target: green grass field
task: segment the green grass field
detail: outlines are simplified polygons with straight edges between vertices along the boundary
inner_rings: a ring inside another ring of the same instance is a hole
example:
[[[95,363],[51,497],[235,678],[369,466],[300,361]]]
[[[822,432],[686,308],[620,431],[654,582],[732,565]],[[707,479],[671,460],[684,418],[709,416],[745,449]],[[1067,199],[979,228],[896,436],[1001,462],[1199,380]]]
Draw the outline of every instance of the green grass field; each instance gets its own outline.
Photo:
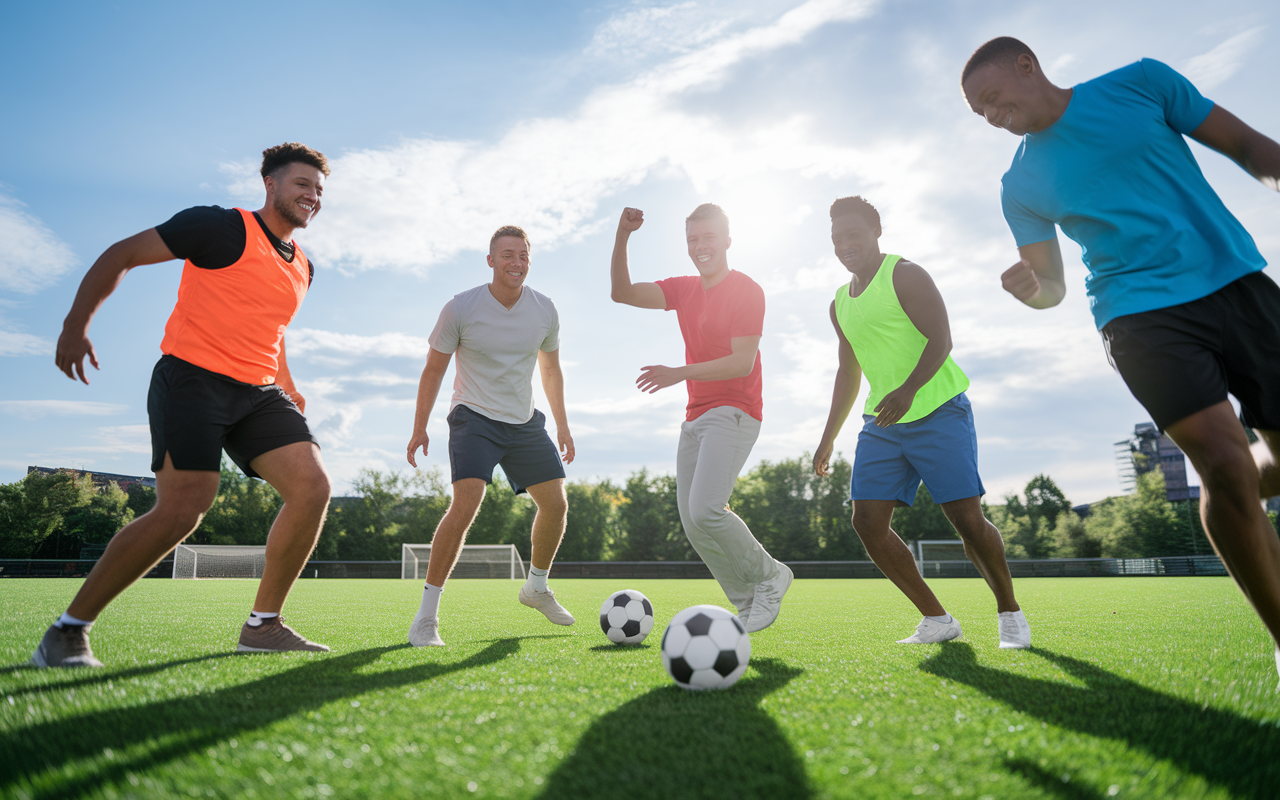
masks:
[[[420,597],[420,585],[411,581],[305,580],[295,588],[285,615],[305,635],[334,647],[332,654],[232,655],[256,585],[249,581],[142,581],[114,603],[92,632],[95,652],[109,667],[98,671],[39,671],[23,667],[48,622],[65,607],[77,584],[66,580],[7,580],[0,584],[0,666],[0,734],[0,796],[278,796],[779,798],[800,797],[1267,797],[1280,797],[1280,700],[1272,645],[1234,586],[1225,578],[1023,579],[1014,583],[1034,629],[1032,651],[998,651],[993,600],[978,580],[938,580],[931,584],[967,632],[957,643],[912,647],[895,644],[919,619],[887,581],[797,581],[776,625],[753,636],[752,666],[735,688],[718,692],[687,692],[673,685],[662,670],[658,647],[664,623],[684,606],[724,600],[712,581],[552,581],[558,595],[580,622],[560,629],[516,602],[517,582],[455,580],[448,585],[442,609],[445,648],[414,649],[404,642]],[[658,624],[644,646],[610,646],[597,625],[598,608],[610,591],[637,588],[654,601]]]

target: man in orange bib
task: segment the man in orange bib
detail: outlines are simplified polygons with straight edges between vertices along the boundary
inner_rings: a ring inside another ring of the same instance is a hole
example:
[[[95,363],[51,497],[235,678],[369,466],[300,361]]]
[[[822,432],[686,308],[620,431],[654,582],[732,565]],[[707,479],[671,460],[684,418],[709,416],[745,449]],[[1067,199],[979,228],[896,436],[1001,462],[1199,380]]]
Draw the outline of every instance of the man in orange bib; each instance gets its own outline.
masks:
[[[306,402],[296,391],[286,363],[283,335],[301,305],[314,273],[310,262],[290,238],[318,212],[328,165],[324,155],[297,142],[266,149],[261,168],[267,200],[258,212],[202,206],[185,210],[161,225],[114,244],[99,257],[83,279],[57,344],[56,364],[68,377],[88,383],[84,359],[99,368],[88,331],[93,315],[131,268],[181,258],[185,261],[176,305],[168,321],[147,398],[157,495],[155,507],[116,534],[64,614],[49,627],[31,661],[36,666],[102,666],[89,649],[88,630],[106,606],[196,529],[218,492],[222,450],[250,477],[265,479],[285,501],[268,535],[265,565],[253,609],[240,634],[239,651],[329,651],[327,646],[310,642],[282,622],[281,607],[318,540],[331,490],[317,444],[302,415]]]

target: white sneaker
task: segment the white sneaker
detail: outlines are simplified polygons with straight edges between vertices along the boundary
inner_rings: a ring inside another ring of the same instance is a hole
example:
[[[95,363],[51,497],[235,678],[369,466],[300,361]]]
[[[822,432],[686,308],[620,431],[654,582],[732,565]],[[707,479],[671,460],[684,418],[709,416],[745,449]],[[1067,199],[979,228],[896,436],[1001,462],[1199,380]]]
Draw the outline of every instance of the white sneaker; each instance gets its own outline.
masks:
[[[1280,644],[1277,644],[1276,649],[1276,656],[1277,672],[1280,673]],[[1277,687],[1277,692],[1280,692],[1280,684]]]
[[[747,619],[743,620],[744,627],[748,633],[760,631],[770,626],[778,617],[782,600],[792,583],[794,576],[792,570],[783,563],[775,561],[777,572],[774,578],[756,585],[752,604]]]
[[[924,617],[913,635],[897,642],[901,644],[921,644],[936,643],[950,640],[960,637],[962,633],[960,624],[954,615],[949,623],[944,623]]]
[[[998,613],[999,649],[1025,649],[1031,647],[1031,632],[1023,611],[1019,610],[1014,612],[1004,612]]]
[[[522,604],[542,612],[552,623],[560,625],[571,625],[575,622],[575,618],[555,600],[554,592],[548,588],[545,592],[536,592],[526,584],[521,588],[518,601]]]
[[[751,609],[751,605],[749,602],[745,607],[737,608],[737,616],[739,621],[745,628],[748,624],[750,617]]]
[[[438,618],[415,617],[408,634],[408,641],[413,647],[436,646],[446,646],[438,634]]]

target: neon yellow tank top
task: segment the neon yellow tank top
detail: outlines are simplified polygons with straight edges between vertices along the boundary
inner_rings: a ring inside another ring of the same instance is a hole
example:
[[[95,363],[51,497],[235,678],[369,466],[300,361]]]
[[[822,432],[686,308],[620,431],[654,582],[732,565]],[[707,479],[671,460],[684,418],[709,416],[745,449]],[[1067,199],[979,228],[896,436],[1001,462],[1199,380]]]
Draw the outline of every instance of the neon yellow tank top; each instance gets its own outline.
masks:
[[[837,289],[835,300],[836,319],[852,347],[870,386],[870,393],[864,407],[864,414],[875,415],[874,409],[888,393],[900,387],[915,368],[927,341],[902,308],[893,285],[893,271],[901,256],[886,254],[878,271],[864,291],[857,298],[849,295],[849,282]],[[942,367],[917,393],[910,409],[898,422],[905,423],[923,418],[968,388],[968,378],[949,355]]]

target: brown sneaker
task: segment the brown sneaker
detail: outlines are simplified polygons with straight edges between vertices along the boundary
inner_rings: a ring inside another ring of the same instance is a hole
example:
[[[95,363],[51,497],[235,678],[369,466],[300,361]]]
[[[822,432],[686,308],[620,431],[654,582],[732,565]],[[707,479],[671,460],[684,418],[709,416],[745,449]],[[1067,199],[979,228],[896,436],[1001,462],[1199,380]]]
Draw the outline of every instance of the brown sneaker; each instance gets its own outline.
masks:
[[[283,617],[278,616],[262,620],[260,626],[252,627],[246,623],[242,628],[238,648],[238,652],[271,652],[296,651],[329,652],[330,648],[325,645],[312,642],[306,639],[284,623]]]
[[[103,667],[102,663],[93,656],[90,646],[86,626],[65,625],[61,628],[51,625],[44,635],[30,662],[33,666],[44,667]]]

